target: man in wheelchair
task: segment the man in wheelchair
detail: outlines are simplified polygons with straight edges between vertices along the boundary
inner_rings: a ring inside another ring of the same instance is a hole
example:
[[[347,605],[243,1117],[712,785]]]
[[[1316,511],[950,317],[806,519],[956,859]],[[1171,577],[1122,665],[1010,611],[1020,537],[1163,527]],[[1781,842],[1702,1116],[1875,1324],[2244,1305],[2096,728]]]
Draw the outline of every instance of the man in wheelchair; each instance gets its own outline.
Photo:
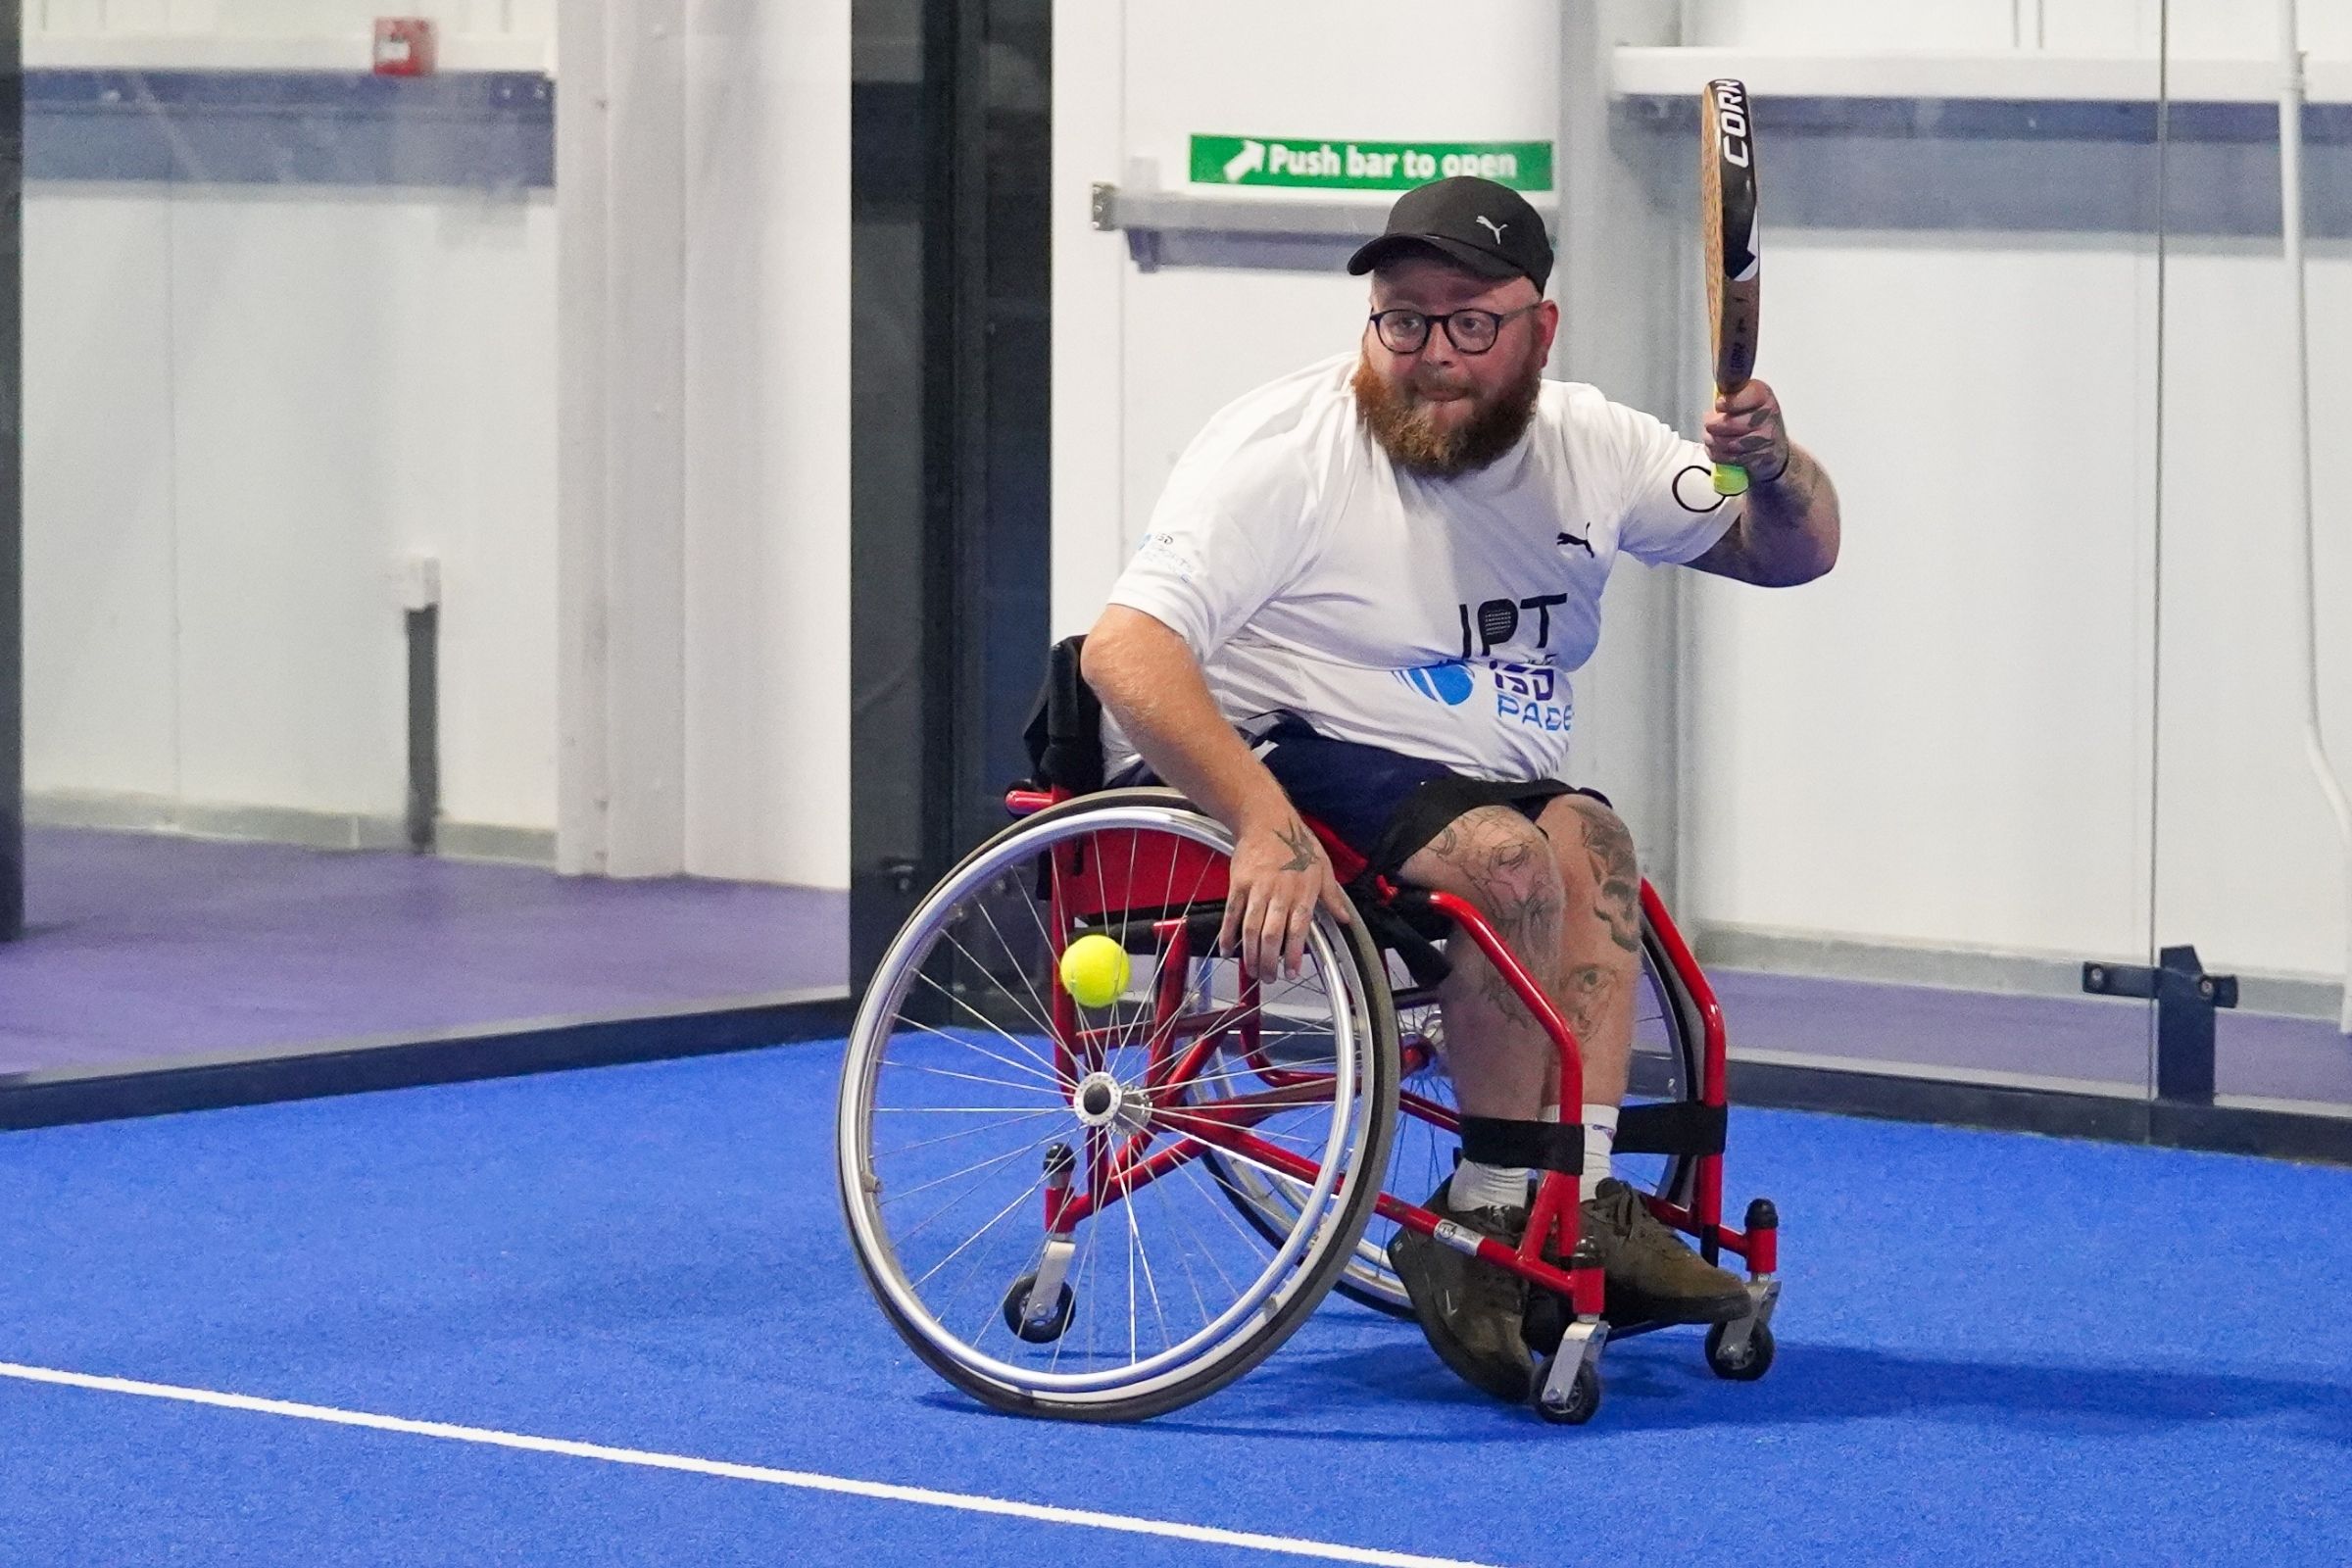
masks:
[[[1553,258],[1535,210],[1503,186],[1461,176],[1407,191],[1348,270],[1371,275],[1371,314],[1357,349],[1250,391],[1216,414],[1177,463],[1140,550],[1084,645],[1083,673],[1106,710],[1105,744],[1113,782],[1166,781],[1232,829],[1236,843],[1221,943],[1262,976],[1298,972],[1316,905],[1348,919],[1350,906],[1303,814],[1322,823],[1386,876],[1466,899],[1483,910],[1571,1022],[1584,1052],[1583,1228],[1600,1247],[1613,1309],[1670,1322],[1727,1322],[1749,1309],[1740,1279],[1702,1260],[1611,1176],[1611,1145],[1627,1085],[1640,943],[1639,873],[1631,835],[1602,796],[1564,783],[1574,710],[1570,679],[1596,646],[1603,585],[1620,553],[1768,586],[1799,585],[1829,571],[1838,548],[1840,511],[1826,472],[1788,438],[1776,396],[1760,380],[1714,404],[1701,445],[1584,385],[1542,379],[1559,316],[1543,294]],[[1455,942],[1441,996],[1447,1066],[1463,1117],[1461,1162],[1427,1205],[1513,1245],[1528,1222],[1530,1151],[1562,1113],[1554,1050],[1499,973],[1467,942]],[[1461,1377],[1502,1398],[1523,1398],[1535,1369],[1521,1331],[1525,1286],[1502,1270],[1400,1228],[1389,1252],[1430,1344]],[[1714,493],[1712,463],[1744,465],[1753,485],[1734,500]]]

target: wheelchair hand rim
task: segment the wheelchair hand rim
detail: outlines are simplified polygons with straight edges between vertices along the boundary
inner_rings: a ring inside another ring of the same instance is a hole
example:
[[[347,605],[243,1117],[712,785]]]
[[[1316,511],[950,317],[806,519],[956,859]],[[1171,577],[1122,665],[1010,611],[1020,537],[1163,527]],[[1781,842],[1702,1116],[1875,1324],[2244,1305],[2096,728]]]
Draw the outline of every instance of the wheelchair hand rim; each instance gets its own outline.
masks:
[[[991,1357],[947,1330],[908,1288],[877,1210],[857,1107],[872,1091],[880,1054],[920,966],[908,960],[935,940],[949,912],[967,891],[1041,854],[1041,833],[1013,834],[974,854],[928,894],[887,950],[875,974],[895,977],[888,988],[870,987],[852,1031],[837,1108],[837,1173],[856,1244],[869,1259],[887,1259],[890,1266],[868,1268],[869,1278],[899,1319],[945,1357],[1009,1388],[1043,1394],[1131,1396],[1159,1376],[1188,1372],[1199,1352],[1221,1342],[1263,1309],[1271,1298],[1303,1278],[1293,1266],[1329,1220],[1351,1144],[1360,1143],[1367,1117],[1356,1105],[1361,1082],[1360,1055],[1370,1035],[1351,1009],[1333,1008],[1335,1077],[1332,1125],[1301,1220],[1238,1300],[1181,1343],[1126,1366],[1095,1372],[1042,1372]],[[1140,829],[1171,833],[1231,856],[1232,837],[1211,820],[1177,808],[1138,806],[1109,808],[1069,819],[1074,832]],[[1339,973],[1344,961],[1319,920],[1308,931],[1308,944],[1319,972]]]

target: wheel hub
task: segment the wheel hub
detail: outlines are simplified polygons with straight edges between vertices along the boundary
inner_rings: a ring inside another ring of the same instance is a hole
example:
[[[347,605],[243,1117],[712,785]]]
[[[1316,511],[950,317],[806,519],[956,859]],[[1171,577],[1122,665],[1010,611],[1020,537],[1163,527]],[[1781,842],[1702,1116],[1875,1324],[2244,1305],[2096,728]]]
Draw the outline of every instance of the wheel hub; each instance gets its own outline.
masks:
[[[1123,1085],[1108,1071],[1097,1070],[1079,1081],[1072,1098],[1073,1108],[1080,1123],[1089,1128],[1115,1127],[1130,1134],[1143,1130],[1150,1118],[1151,1104],[1148,1097],[1138,1090]]]
[[[1125,1096],[1121,1084],[1108,1072],[1097,1070],[1081,1080],[1073,1096],[1073,1106],[1080,1122],[1091,1128],[1106,1126],[1116,1120]]]

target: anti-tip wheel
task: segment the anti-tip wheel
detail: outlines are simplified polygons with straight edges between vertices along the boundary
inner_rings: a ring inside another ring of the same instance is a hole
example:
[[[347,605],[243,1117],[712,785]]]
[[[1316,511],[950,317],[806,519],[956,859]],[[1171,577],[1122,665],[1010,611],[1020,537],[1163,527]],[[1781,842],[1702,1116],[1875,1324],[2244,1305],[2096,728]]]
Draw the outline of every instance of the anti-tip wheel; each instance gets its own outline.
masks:
[[[1017,1279],[1005,1295],[1002,1308],[1004,1321],[1016,1336],[1029,1343],[1046,1344],[1058,1340],[1068,1328],[1074,1312],[1075,1300],[1073,1290],[1066,1281],[1060,1286],[1055,1310],[1043,1320],[1032,1320],[1025,1316],[1023,1310],[1037,1276],[1032,1272]]]
[[[1740,1348],[1736,1351],[1727,1350],[1726,1344],[1732,1325],[1718,1324],[1709,1330],[1705,1343],[1705,1353],[1709,1367],[1718,1377],[1726,1380],[1750,1382],[1762,1379],[1773,1363],[1776,1347],[1770,1327],[1759,1323],[1751,1329]]]
[[[1596,1369],[1588,1359],[1581,1362],[1574,1376],[1565,1401],[1556,1405],[1546,1400],[1543,1392],[1548,1384],[1556,1352],[1542,1363],[1536,1383],[1535,1406],[1538,1412],[1544,1420],[1555,1424],[1582,1425],[1590,1421],[1599,1407],[1601,1396],[1600,1380]],[[1581,1346],[1574,1353],[1583,1354]]]

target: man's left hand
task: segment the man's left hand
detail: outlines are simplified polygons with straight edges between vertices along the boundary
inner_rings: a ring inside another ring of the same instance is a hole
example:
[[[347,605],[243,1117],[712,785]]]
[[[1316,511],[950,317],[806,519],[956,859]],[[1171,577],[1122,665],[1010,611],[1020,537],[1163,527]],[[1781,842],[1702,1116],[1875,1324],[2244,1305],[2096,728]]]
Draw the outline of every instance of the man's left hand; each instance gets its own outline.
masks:
[[[1747,470],[1752,483],[1768,483],[1778,478],[1788,465],[1791,450],[1777,397],[1767,382],[1752,378],[1734,392],[1718,397],[1704,425],[1705,446],[1713,462],[1738,466]]]

